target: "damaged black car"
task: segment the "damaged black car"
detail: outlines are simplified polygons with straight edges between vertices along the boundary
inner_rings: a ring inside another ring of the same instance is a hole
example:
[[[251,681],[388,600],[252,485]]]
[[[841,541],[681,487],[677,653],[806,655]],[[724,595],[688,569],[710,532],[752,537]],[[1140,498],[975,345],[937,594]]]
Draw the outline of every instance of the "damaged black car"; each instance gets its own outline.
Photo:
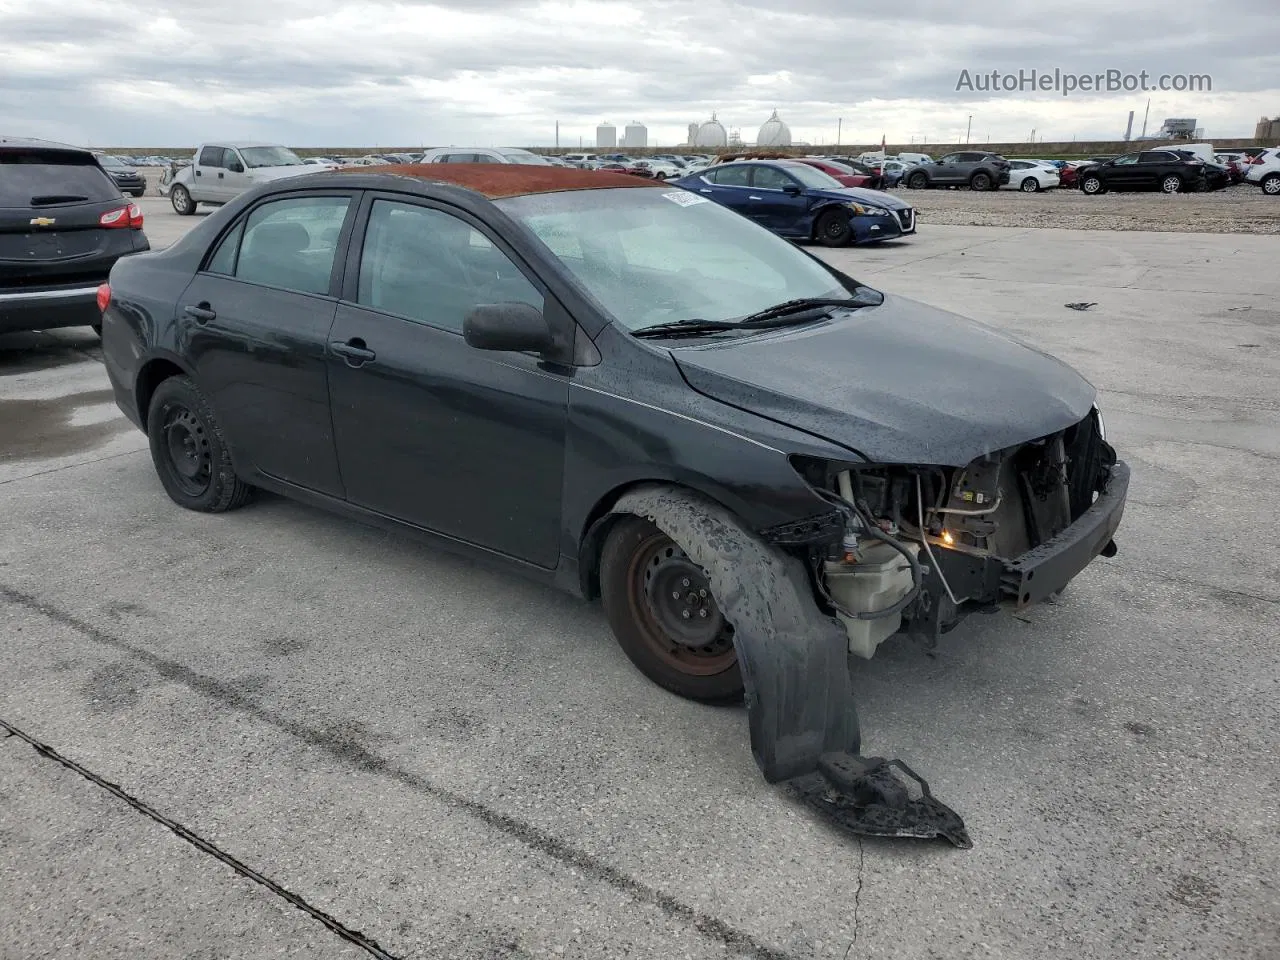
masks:
[[[449,548],[496,561],[601,603],[613,632],[635,666],[661,687],[698,701],[747,701],[753,754],[768,782],[786,782],[815,809],[857,833],[944,838],[968,846],[964,825],[902,761],[864,756],[849,672],[893,634],[934,640],[974,611],[1023,608],[1057,594],[1098,555],[1113,555],[1130,473],[1108,442],[1092,385],[1064,364],[987,326],[870,288],[758,225],[689,191],[621,175],[563,169],[439,164],[326,172],[265,185],[226,204],[168,250],[120,260],[100,294],[105,362],[119,406],[148,436],[161,486],[180,506],[214,513],[243,505],[259,487],[382,525],[418,532]]]

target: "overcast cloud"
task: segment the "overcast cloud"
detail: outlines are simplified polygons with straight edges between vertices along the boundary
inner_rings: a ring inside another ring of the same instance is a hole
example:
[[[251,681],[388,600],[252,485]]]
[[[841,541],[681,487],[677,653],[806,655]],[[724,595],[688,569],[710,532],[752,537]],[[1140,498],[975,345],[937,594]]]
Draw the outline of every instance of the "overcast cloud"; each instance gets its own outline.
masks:
[[[716,114],[749,141],[775,106],[800,140],[831,143],[841,118],[843,143],[956,141],[973,115],[972,141],[1025,140],[1033,130],[1048,141],[1120,137],[1130,109],[1137,110],[1136,134],[1149,96],[1152,131],[1167,117],[1197,117],[1209,137],[1251,136],[1259,116],[1280,114],[1280,20],[1273,0],[1221,0],[1211,5],[1149,0],[1079,0],[1063,5],[997,0],[975,5],[946,0],[920,0],[912,6],[839,0],[583,0],[442,0],[430,3],[371,0],[58,0],[0,0],[0,131],[102,146],[177,146],[220,137],[264,138],[300,146],[486,144],[550,145],[559,119],[562,146],[592,145],[597,122],[644,122],[654,143],[681,143],[688,123]],[[1055,69],[1082,74],[1106,71],[1212,75],[1211,93],[1017,94],[994,96],[955,91],[960,71]]]

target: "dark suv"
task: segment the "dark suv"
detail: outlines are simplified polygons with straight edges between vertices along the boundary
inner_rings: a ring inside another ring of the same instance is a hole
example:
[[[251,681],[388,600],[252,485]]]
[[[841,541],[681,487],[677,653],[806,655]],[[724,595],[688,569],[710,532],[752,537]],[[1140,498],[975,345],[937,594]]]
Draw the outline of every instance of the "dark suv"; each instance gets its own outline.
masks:
[[[909,188],[918,189],[933,187],[966,186],[974,190],[995,190],[1010,180],[1010,163],[1002,156],[988,152],[962,151],[945,156],[936,161],[917,165],[908,173],[905,182]]]
[[[1159,190],[1166,193],[1205,189],[1206,171],[1204,163],[1193,156],[1189,159],[1173,150],[1154,150],[1120,156],[1101,163],[1084,166],[1078,170],[1078,183],[1082,193],[1096,195],[1111,190]]]
[[[128,165],[118,157],[108,154],[96,154],[98,162],[115,182],[123,193],[136,197],[140,197],[146,192],[146,181],[142,174],[135,168]]]
[[[43,141],[0,137],[0,333],[83,325],[101,329],[97,298],[98,286],[106,281],[112,266],[121,256],[149,249],[140,208],[126,199],[89,150]]]

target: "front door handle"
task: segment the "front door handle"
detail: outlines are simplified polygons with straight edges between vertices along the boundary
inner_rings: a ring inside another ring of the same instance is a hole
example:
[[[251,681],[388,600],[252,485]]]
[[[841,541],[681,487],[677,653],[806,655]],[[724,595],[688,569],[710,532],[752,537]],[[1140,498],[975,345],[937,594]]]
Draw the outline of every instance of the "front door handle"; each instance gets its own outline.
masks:
[[[749,200],[758,201],[762,200],[763,198],[759,196],[753,195],[749,195],[748,198]]]
[[[713,192],[711,189],[707,189],[703,188],[705,189],[700,189],[700,192],[704,194],[710,194]]]
[[[331,341],[330,348],[333,353],[343,357],[349,366],[357,367],[376,358],[376,352],[368,348],[362,338],[352,338],[347,341]]]
[[[224,173],[220,171],[218,175],[219,180],[224,178]]]
[[[196,305],[189,305],[184,308],[184,313],[193,318],[199,323],[206,323],[216,318],[216,313],[207,302]]]

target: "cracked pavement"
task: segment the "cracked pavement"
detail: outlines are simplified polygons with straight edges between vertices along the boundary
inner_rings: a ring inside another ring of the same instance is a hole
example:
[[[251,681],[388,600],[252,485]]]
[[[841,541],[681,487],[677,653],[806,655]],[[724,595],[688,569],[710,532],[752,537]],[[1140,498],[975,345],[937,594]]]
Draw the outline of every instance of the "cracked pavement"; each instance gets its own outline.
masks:
[[[1280,435],[1280,282],[1272,270],[1280,238],[937,227],[924,222],[919,238],[873,250],[821,252],[874,285],[988,321],[1070,361],[1099,386],[1109,433],[1135,472],[1117,557],[1092,566],[1059,602],[1018,617],[976,617],[945,638],[934,656],[895,638],[857,676],[867,752],[903,757],[966,819],[976,848],[840,837],[759,776],[749,751],[744,711],[685,703],[646,682],[611,640],[600,609],[396,536],[271,496],[219,518],[182,512],[161,493],[142,437],[113,412],[93,337],[81,330],[0,338],[0,718],[276,885],[266,888],[89,779],[0,730],[0,957],[369,957],[279,892],[286,891],[397,957],[1173,958],[1270,960],[1280,953],[1280,762],[1274,746],[1280,711],[1280,549],[1269,539]],[[148,231],[158,246],[190,226],[147,197]],[[1085,313],[1061,306],[1082,299],[1099,304]]]

